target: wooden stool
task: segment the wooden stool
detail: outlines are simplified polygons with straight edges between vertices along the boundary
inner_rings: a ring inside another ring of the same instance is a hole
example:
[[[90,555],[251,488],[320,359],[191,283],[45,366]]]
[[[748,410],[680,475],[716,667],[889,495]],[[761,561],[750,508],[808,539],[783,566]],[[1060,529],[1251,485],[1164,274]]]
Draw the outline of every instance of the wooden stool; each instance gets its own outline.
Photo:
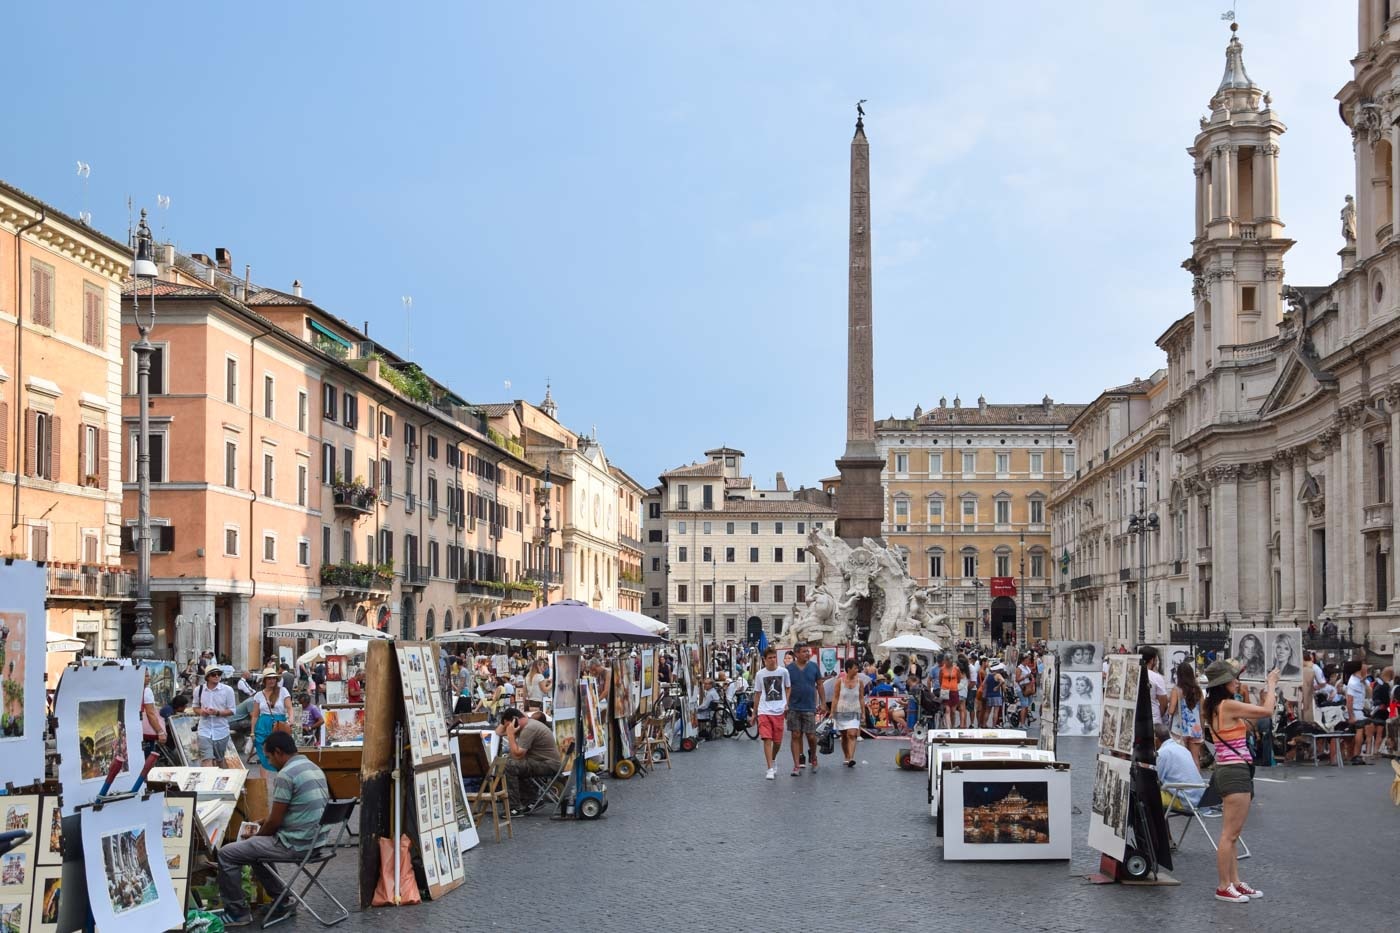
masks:
[[[513,839],[513,828],[510,810],[511,805],[505,781],[505,765],[507,761],[507,755],[497,755],[493,760],[489,770],[483,779],[479,790],[469,798],[469,802],[475,823],[480,826],[488,810],[493,822],[497,842],[501,842],[501,823],[505,824],[508,838]]]

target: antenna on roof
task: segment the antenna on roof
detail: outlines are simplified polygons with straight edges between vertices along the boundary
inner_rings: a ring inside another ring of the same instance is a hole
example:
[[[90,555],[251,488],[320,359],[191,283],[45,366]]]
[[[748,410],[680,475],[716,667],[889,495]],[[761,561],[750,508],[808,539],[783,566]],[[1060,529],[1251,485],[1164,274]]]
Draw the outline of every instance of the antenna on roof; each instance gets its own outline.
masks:
[[[91,213],[87,210],[88,198],[88,179],[90,175],[91,165],[78,159],[76,163],[76,175],[83,179],[82,206],[78,215],[81,222],[87,225],[91,226]]]
[[[511,380],[507,379],[504,382],[504,389],[507,394],[511,391],[512,384]]]
[[[411,312],[413,301],[412,296],[405,295],[400,298],[404,309],[406,319],[407,341],[407,358],[412,361],[413,355],[413,350],[411,320]]]

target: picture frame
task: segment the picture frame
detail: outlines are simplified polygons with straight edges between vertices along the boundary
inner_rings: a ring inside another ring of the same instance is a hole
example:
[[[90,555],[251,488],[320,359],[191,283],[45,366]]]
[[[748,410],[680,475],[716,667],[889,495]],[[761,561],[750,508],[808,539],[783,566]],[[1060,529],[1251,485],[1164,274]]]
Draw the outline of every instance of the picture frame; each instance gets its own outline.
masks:
[[[1028,765],[975,767],[970,763],[948,769],[943,776],[944,860],[1068,860],[1072,856],[1070,774],[1067,768]]]
[[[164,795],[157,793],[144,798],[134,797],[106,802],[101,808],[85,807],[80,810],[83,838],[84,862],[93,921],[105,933],[148,933],[152,930],[167,930],[184,925],[183,905],[176,903],[176,893],[160,843]]]
[[[362,746],[364,741],[365,711],[361,705],[351,707],[329,707],[322,711],[325,719],[324,728],[324,740],[326,745],[333,747],[337,746],[346,747]]]
[[[1102,676],[1099,670],[1090,672],[1080,671],[1063,672],[1058,676],[1062,687],[1066,676],[1070,680],[1071,690],[1068,696],[1061,693],[1059,698],[1060,706],[1057,710],[1057,733],[1059,737],[1098,736],[1101,727],[1102,705]],[[1062,721],[1067,722],[1067,728],[1059,729],[1058,724]]]
[[[1264,683],[1271,671],[1278,670],[1280,683],[1302,682],[1303,654],[1302,630],[1298,628],[1264,628],[1230,627],[1229,657],[1240,664],[1239,680],[1248,683]]]
[[[1119,861],[1123,860],[1129,814],[1131,765],[1129,761],[1107,754],[1097,755],[1089,821],[1088,842],[1091,847]]]
[[[42,814],[42,821],[36,833],[36,864],[40,866],[55,866],[62,864],[62,831],[61,827],[62,815],[58,795],[45,795],[43,799]]]
[[[58,933],[58,907],[61,891],[61,866],[55,865],[41,866],[36,867],[31,904],[26,920],[30,933]]]

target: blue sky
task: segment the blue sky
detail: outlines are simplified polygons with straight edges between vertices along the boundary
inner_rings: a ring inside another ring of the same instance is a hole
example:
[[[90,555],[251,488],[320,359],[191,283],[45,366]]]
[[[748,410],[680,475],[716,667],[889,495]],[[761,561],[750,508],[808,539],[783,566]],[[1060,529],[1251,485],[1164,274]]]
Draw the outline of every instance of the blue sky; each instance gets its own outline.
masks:
[[[123,238],[128,194],[184,252],[225,248],[263,284],[286,289],[299,277],[307,295],[403,354],[409,349],[400,296],[413,295],[413,357],[470,400],[540,399],[548,376],[567,425],[597,434],[613,460],[643,482],[722,443],[743,448],[760,484],[782,469],[793,486],[831,474],[844,440],[847,173],[854,100],[868,98],[874,252],[876,414],[881,417],[950,399],[1081,401],[1164,364],[1152,341],[1189,307],[1188,255],[1194,192],[1187,148],[1223,71],[1227,0],[1093,3],[831,3],[562,3],[28,4],[6,11],[13,94],[0,105],[10,131],[0,136],[0,177]],[[1281,211],[1296,245],[1285,261],[1290,284],[1324,284],[1336,276],[1341,200],[1354,186],[1349,137],[1332,98],[1350,76],[1357,7],[1341,0],[1240,0],[1246,66],[1289,126],[1281,157]],[[93,166],[86,185],[74,174],[77,159]]]

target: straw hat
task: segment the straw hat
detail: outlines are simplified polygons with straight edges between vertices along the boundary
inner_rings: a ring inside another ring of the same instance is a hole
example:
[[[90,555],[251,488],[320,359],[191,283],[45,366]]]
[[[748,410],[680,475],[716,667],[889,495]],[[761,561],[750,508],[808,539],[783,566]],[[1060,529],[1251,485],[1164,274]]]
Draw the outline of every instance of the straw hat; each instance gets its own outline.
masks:
[[[261,672],[261,679],[265,681],[268,677],[279,678],[281,677],[281,673],[273,667],[268,667]]]
[[[1208,687],[1214,687],[1227,684],[1238,677],[1238,668],[1232,661],[1223,658],[1215,661],[1208,665],[1205,671]]]

